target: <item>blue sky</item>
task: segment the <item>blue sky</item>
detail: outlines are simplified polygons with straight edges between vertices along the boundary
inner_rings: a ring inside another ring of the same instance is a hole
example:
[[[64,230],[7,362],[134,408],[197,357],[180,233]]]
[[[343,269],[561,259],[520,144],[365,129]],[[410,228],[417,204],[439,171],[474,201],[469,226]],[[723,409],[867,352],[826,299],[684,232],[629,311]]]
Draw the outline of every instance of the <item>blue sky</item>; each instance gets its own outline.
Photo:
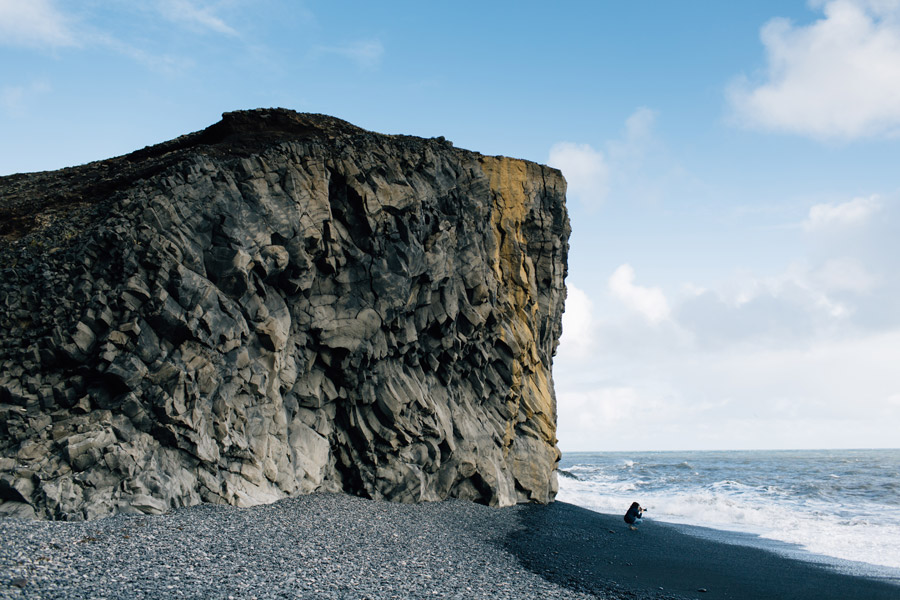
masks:
[[[227,110],[271,106],[331,114],[373,131],[447,137],[460,147],[549,163],[562,169],[569,182],[568,206],[573,224],[565,331],[554,369],[559,406],[559,437],[562,450],[900,447],[900,235],[900,0],[843,0],[724,2],[565,2],[551,9],[547,2],[331,2],[272,0],[28,0],[0,0],[0,174],[60,168],[120,154],[206,127]]]

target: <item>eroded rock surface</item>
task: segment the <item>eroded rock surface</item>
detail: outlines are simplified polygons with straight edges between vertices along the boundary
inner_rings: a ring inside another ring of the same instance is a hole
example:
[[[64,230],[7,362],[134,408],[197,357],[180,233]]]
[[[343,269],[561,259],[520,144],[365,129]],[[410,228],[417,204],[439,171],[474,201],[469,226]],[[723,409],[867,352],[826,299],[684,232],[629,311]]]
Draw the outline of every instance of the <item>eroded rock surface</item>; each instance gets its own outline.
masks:
[[[556,414],[550,363],[560,334],[569,227],[564,204],[565,182],[557,170],[528,162],[459,150],[444,140],[372,134],[333,118],[278,110],[231,112],[209,129],[122,157],[61,171],[0,178],[0,273],[0,513],[62,519],[92,518],[116,512],[157,512],[202,502],[252,505],[319,490],[342,490],[374,498],[417,502],[456,496],[494,505],[552,501],[556,491]]]

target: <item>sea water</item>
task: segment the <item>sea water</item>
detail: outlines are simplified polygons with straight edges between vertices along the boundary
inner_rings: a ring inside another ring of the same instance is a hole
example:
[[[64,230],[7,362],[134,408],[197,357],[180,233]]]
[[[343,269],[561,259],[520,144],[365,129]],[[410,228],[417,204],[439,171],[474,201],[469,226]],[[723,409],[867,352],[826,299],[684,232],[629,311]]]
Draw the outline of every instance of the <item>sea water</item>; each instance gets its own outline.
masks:
[[[604,513],[624,513],[634,500],[647,509],[646,519],[754,534],[760,538],[780,541],[818,555],[900,569],[900,450],[819,450],[815,451],[730,451],[716,452],[564,453],[560,463],[560,491],[556,499]]]

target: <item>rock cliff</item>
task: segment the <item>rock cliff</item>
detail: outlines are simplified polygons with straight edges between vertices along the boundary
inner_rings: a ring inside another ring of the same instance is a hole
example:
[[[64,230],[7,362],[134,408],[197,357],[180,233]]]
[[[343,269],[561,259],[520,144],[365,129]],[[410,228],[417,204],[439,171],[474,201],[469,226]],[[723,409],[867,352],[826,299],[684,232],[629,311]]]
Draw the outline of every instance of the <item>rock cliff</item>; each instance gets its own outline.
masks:
[[[229,113],[208,129],[125,156],[59,171],[0,177],[0,514],[57,519],[89,519],[117,512],[155,513],[203,502],[251,505],[318,490],[345,491],[373,498],[412,502],[458,497],[494,505],[552,501],[556,491],[556,409],[550,366],[560,333],[569,226],[564,204],[565,182],[558,171],[541,165],[461,150],[444,140],[373,134],[334,118],[275,109]]]

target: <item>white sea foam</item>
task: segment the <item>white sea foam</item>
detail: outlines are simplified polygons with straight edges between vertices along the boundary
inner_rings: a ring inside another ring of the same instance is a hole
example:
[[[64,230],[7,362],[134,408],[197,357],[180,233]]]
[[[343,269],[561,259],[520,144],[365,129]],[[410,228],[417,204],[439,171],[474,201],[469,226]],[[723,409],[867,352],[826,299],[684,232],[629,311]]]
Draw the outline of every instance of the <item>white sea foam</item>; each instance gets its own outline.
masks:
[[[632,478],[593,465],[566,468],[580,479],[561,479],[558,499],[603,513],[622,514],[635,499],[648,509],[647,519],[756,534],[761,537],[797,545],[812,553],[848,560],[900,569],[900,505],[874,501],[854,496],[821,498],[821,490],[810,484],[810,492],[805,495],[778,485],[753,485],[732,479],[708,480],[698,476],[693,466],[686,470],[687,462],[673,462],[667,469],[648,464],[642,469],[632,461]],[[828,472],[821,474],[821,479],[835,482],[842,477]],[[683,471],[688,479],[672,476],[673,470]],[[647,477],[647,472],[657,472],[658,478]]]

